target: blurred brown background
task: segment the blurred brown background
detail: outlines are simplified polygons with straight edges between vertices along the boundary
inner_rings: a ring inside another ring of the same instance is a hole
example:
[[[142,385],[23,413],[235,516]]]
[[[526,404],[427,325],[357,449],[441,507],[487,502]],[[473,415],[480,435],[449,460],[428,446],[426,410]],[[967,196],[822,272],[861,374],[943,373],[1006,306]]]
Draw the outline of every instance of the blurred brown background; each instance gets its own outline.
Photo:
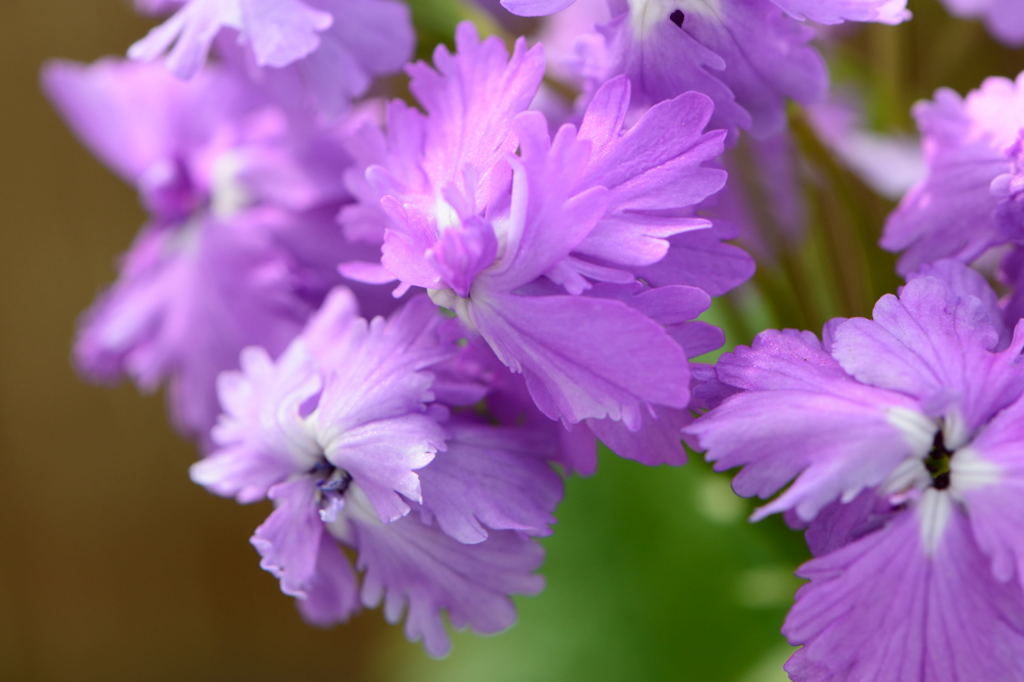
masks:
[[[171,433],[159,395],[141,399],[130,385],[111,390],[83,384],[71,368],[69,350],[76,317],[114,276],[115,256],[126,248],[143,217],[133,193],[75,142],[38,91],[38,70],[50,56],[86,60],[122,52],[148,25],[132,12],[128,0],[5,0],[0,40],[0,67],[4,89],[0,128],[4,139],[0,178],[4,226],[0,259],[0,534],[0,681],[314,680],[333,678],[356,682],[384,679],[382,646],[394,646],[400,634],[385,628],[376,612],[361,617],[353,627],[323,631],[305,626],[272,577],[262,571],[247,539],[268,510],[241,506],[211,496],[187,479],[193,449]]]

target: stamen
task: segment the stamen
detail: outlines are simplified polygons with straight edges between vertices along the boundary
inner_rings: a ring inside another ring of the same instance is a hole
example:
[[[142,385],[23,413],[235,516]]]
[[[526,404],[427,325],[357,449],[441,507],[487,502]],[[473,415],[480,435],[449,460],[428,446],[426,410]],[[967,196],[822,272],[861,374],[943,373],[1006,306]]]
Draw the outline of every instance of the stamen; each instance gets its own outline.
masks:
[[[318,486],[321,491],[327,493],[334,493],[338,495],[343,495],[352,481],[351,475],[342,469],[334,468],[329,476],[325,479],[318,482]]]
[[[947,448],[942,428],[936,432],[931,450],[924,462],[924,466],[932,476],[932,486],[940,491],[949,487],[950,481],[950,461],[954,453]]]

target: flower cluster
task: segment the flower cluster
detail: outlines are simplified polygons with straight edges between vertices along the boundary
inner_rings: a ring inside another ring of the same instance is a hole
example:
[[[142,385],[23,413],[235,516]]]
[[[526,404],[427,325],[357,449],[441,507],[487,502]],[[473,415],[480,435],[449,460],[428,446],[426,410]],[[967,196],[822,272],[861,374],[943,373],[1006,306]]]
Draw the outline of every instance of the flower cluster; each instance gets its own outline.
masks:
[[[940,261],[913,276],[897,296],[887,295],[876,304],[872,318],[837,319],[827,324],[821,336],[793,330],[762,332],[752,345],[723,356],[718,365],[718,379],[738,392],[690,427],[718,469],[742,467],[733,484],[739,495],[766,497],[793,483],[754,516],[784,511],[793,525],[807,527],[808,544],[816,557],[797,572],[811,582],[801,589],[783,630],[793,644],[803,645],[786,666],[794,680],[897,679],[901,680],[1020,679],[1024,672],[1024,547],[1019,531],[1024,443],[1020,425],[1024,407],[1024,325],[1006,328],[994,293],[980,275],[953,261]]]
[[[804,21],[833,25],[849,21],[896,24],[910,18],[904,0],[504,0],[502,4],[516,14],[541,15],[557,12],[576,3],[585,6],[589,16],[597,18],[596,33],[579,38],[579,75],[593,84],[619,73],[629,75],[644,101],[655,102],[692,89],[708,94],[715,103],[714,124],[730,130],[745,129],[760,137],[781,131],[785,124],[785,104],[788,98],[808,105],[825,93],[828,79],[825,64],[818,52],[808,45],[815,33]]]
[[[908,192],[887,223],[882,245],[902,252],[899,268],[909,279],[898,295],[879,299],[871,318],[836,319],[826,324],[820,338],[803,330],[764,331],[752,343],[720,358],[715,372],[729,398],[684,430],[695,437],[718,469],[740,468],[733,485],[739,495],[765,497],[786,490],[754,514],[755,518],[782,511],[792,526],[804,528],[813,558],[797,574],[811,581],[800,590],[782,632],[800,648],[786,666],[793,680],[897,679],[902,680],[1014,680],[1024,678],[1024,552],[1020,531],[1024,436],[1019,427],[1024,409],[1024,336],[1019,275],[1024,218],[1020,161],[1024,100],[1019,79],[992,78],[964,99],[947,89],[914,109],[923,133],[927,175]],[[970,264],[998,263],[1008,293],[1001,298]]]
[[[347,108],[353,99],[366,93],[375,77],[398,72],[411,56],[415,40],[408,7],[397,0],[135,0],[142,10],[153,12],[174,10],[173,15],[128,49],[130,58],[147,63],[162,58],[169,72],[187,80],[199,74],[215,46],[220,56],[290,109],[333,119]]]
[[[375,606],[438,657],[451,648],[446,624],[492,634],[515,622],[513,598],[542,590],[540,537],[550,535],[565,475],[594,473],[598,443],[645,465],[685,463],[684,438],[722,469],[740,468],[733,486],[743,496],[776,497],[754,516],[780,512],[805,534],[815,557],[798,571],[807,580],[782,631],[800,648],[786,667],[794,680],[1024,680],[1024,544],[1019,535],[1024,487],[1024,326],[1024,80],[991,79],[964,99],[946,89],[916,108],[927,171],[890,217],[882,245],[901,254],[904,288],[877,301],[872,318],[833,319],[821,333],[768,330],[711,365],[696,359],[723,346],[725,333],[702,318],[713,302],[753,276],[753,259],[729,240],[741,234],[770,264],[778,254],[751,226],[765,215],[793,243],[807,212],[798,195],[799,167],[787,117],[788,102],[814,106],[807,120],[829,148],[884,191],[898,193],[916,173],[916,158],[824,96],[829,80],[811,25],[908,20],[907,0],[500,0],[514,15],[551,17],[537,43],[480,36],[468,21],[455,27],[453,48],[437,46],[429,62],[410,62],[415,40],[410,8],[397,0],[135,0],[141,12],[170,15],[119,59],[46,65],[43,88],[83,143],[137,191],[149,218],[120,265],[119,278],[82,318],[74,353],[81,371],[97,381],[131,378],[141,389],[167,388],[172,419],[203,453],[190,476],[215,494],[274,507],[250,541],[309,622],[332,625]],[[1022,13],[1015,3],[948,3],[955,12],[983,15],[1005,42],[1020,42]],[[408,97],[387,100],[388,82],[373,82],[405,69]],[[1005,297],[974,269],[997,261]],[[760,197],[726,178],[736,170],[755,179]],[[544,42],[570,58],[548,65]]]
[[[999,277],[1011,288],[1012,296],[1005,306],[1011,323],[1024,314],[1020,283],[1024,283],[1024,251],[1024,149],[1024,73],[1013,80],[995,77],[987,79],[980,88],[963,97],[948,89],[938,90],[933,101],[920,102],[914,110],[921,132],[928,173],[905,196],[886,224],[881,246],[893,251],[902,251],[898,269],[905,274],[941,258],[953,258],[965,263],[992,261],[999,263]]]
[[[594,472],[598,439],[628,458],[648,464],[684,463],[681,431],[692,404],[704,405],[709,369],[690,360],[722,345],[722,331],[698,319],[712,300],[750,277],[753,261],[697,210],[727,181],[718,164],[727,133],[709,129],[714,103],[699,92],[678,93],[648,108],[637,105],[625,75],[603,82],[579,116],[554,120],[536,108],[546,65],[543,48],[517,41],[510,54],[498,38],[480,39],[471,23],[457,27],[454,52],[439,46],[432,62],[406,66],[417,108],[402,100],[349,102],[365,90],[369,78],[406,60],[410,40],[392,40],[383,52],[367,42],[381,22],[398,31],[408,23],[407,9],[389,0],[342,2],[145,2],[145,10],[177,12],[129,51],[137,61],[104,60],[90,66],[55,61],[44,70],[44,88],[73,129],[112,169],[136,187],[150,219],[122,262],[120,278],[84,317],[74,351],[79,367],[99,381],[130,377],[145,390],[167,385],[173,419],[205,454],[192,470],[194,481],[241,502],[272,501],[275,509],[251,539],[263,562],[313,623],[343,622],[359,608],[382,605],[389,621],[405,618],[407,634],[437,656],[449,649],[441,613],[455,626],[493,633],[514,622],[511,595],[539,592],[541,552],[533,537],[549,534],[564,472]],[[203,65],[213,45],[220,60]],[[146,61],[167,52],[166,66]]]

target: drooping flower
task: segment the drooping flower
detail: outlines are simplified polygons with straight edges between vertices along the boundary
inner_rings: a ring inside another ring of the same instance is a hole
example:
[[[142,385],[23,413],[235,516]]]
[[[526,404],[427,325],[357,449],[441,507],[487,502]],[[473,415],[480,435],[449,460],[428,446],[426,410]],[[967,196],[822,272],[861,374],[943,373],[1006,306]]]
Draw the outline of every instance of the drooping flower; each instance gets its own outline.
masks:
[[[1003,78],[989,78],[976,90],[963,97],[948,89],[937,90],[934,100],[917,104],[914,113],[921,131],[928,174],[904,198],[887,223],[881,244],[885,249],[903,252],[898,265],[902,273],[912,272],[923,264],[950,257],[966,262],[972,261],[991,247],[1009,242],[1024,243],[1024,175],[1020,165],[1021,140],[1024,133],[1024,78],[1024,73],[1014,81]]]
[[[808,120],[821,141],[830,148],[841,161],[877,193],[887,198],[898,199],[923,178],[925,173],[923,156],[917,139],[910,134],[876,131],[867,126],[864,99],[861,93],[849,88],[835,90],[825,99],[807,109]]]
[[[180,427],[194,436],[207,433],[218,412],[214,380],[220,371],[236,367],[240,348],[256,343],[277,354],[290,341],[336,281],[335,261],[355,251],[342,238],[332,219],[347,194],[340,180],[349,160],[339,144],[340,127],[311,134],[293,132],[286,117],[230,73],[210,68],[188,83],[175,79],[158,66],[110,60],[87,66],[61,62],[49,65],[44,72],[45,89],[84,144],[125,180],[135,186],[151,218],[122,261],[120,277],[84,317],[75,348],[76,363],[95,380],[112,381],[128,375],[147,391],[168,380],[173,417]]]
[[[415,39],[407,5],[396,0],[180,0],[145,6],[150,11],[168,9],[168,5],[180,6],[174,14],[129,49],[130,58],[149,62],[165,56],[166,67],[179,78],[193,78],[203,66],[215,42],[219,44],[223,56],[247,69],[255,80],[268,86],[284,102],[305,104],[332,118],[341,113],[352,99],[365,93],[374,77],[396,72],[411,56]]]
[[[852,20],[896,24],[909,17],[905,0],[704,0],[580,0],[594,5],[606,1],[611,11],[611,20],[597,27],[605,42],[603,51],[593,49],[591,37],[580,45],[590,57],[586,68],[599,82],[621,72],[631,77],[641,101],[649,105],[692,89],[707,94],[715,102],[714,126],[729,129],[744,128],[759,136],[777,132],[784,126],[786,99],[808,104],[822,95],[827,87],[827,75],[822,58],[808,43],[815,33],[803,20],[832,25]],[[504,6],[516,14],[547,15],[568,7],[574,0],[503,0]]]
[[[1010,46],[1019,46],[1024,45],[1024,5],[1014,0],[943,0],[945,5],[953,15],[965,18],[978,18],[984,21],[990,32],[1002,42]]]
[[[992,290],[979,275],[954,261],[943,261],[913,277],[896,296],[886,295],[876,305],[872,319],[835,320],[826,326],[821,342],[811,332],[769,331],[719,361],[719,379],[740,391],[689,427],[718,469],[742,467],[733,484],[740,495],[767,497],[790,484],[781,495],[755,513],[787,512],[796,521],[810,524],[808,539],[817,556],[797,572],[811,582],[801,589],[783,630],[792,643],[803,646],[786,665],[794,680],[898,679],[906,682],[967,679],[1010,680],[1024,676],[1024,546],[1017,531],[1024,515],[1020,492],[1024,491],[1024,359],[1024,324],[1009,336]]]
[[[219,384],[225,412],[213,435],[218,448],[192,468],[193,479],[217,493],[249,502],[269,497],[277,508],[252,537],[264,567],[280,579],[282,591],[297,598],[300,611],[312,622],[325,625],[346,620],[362,606],[372,608],[382,603],[387,620],[397,622],[405,611],[406,631],[411,640],[421,640],[432,655],[443,655],[450,647],[441,612],[454,624],[488,634],[509,627],[516,617],[510,594],[535,594],[543,585],[535,573],[543,552],[528,536],[550,533],[551,514],[561,495],[561,482],[546,461],[555,454],[548,443],[525,430],[484,424],[437,403],[434,371],[455,355],[454,337],[443,332],[444,318],[424,296],[412,300],[386,320],[379,317],[368,323],[357,316],[354,295],[339,288],[275,363],[261,348],[245,349],[240,372],[224,373]],[[341,549],[353,549],[361,581]]]
[[[396,101],[389,106],[387,135],[368,129],[357,134],[353,154],[369,168],[349,178],[360,203],[341,214],[350,237],[384,241],[382,264],[346,264],[345,273],[367,281],[399,281],[399,291],[418,286],[483,338],[505,366],[525,377],[531,396],[543,413],[566,423],[610,419],[636,432],[656,408],[683,409],[689,402],[688,346],[702,346],[708,339],[690,321],[709,305],[708,291],[731,288],[750,275],[751,261],[712,233],[702,242],[698,234],[710,230],[708,221],[692,217],[693,206],[722,187],[724,172],[703,165],[722,151],[723,132],[704,133],[712,105],[702,94],[684,94],[655,106],[630,127],[624,126],[631,90],[626,78],[613,79],[596,93],[578,128],[566,124],[552,137],[542,114],[528,109],[545,67],[539,46],[528,51],[521,39],[510,58],[498,39],[479,40],[470,24],[462,24],[457,31],[455,56],[440,47],[434,57],[437,72],[423,63],[410,66],[411,89],[425,108],[425,114]],[[688,259],[688,245],[697,243],[707,269],[668,267]]]

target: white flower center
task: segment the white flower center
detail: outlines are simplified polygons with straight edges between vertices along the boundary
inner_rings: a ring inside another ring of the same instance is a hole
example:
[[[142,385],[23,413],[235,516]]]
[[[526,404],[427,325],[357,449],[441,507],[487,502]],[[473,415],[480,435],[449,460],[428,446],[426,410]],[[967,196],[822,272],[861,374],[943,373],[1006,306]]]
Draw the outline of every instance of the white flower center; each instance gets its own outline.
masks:
[[[933,555],[941,543],[952,512],[952,498],[948,491],[929,488],[924,493],[917,508],[919,519],[922,548],[929,556]]]
[[[210,205],[213,215],[219,218],[229,218],[235,215],[253,203],[253,198],[248,190],[239,178],[239,173],[242,168],[242,163],[239,157],[229,152],[218,157],[214,163],[213,167],[210,192],[211,196]]]
[[[634,36],[638,39],[645,39],[659,23],[671,21],[682,27],[685,23],[686,17],[691,15],[704,16],[716,16],[720,14],[721,0],[628,0],[630,11],[630,21]]]

